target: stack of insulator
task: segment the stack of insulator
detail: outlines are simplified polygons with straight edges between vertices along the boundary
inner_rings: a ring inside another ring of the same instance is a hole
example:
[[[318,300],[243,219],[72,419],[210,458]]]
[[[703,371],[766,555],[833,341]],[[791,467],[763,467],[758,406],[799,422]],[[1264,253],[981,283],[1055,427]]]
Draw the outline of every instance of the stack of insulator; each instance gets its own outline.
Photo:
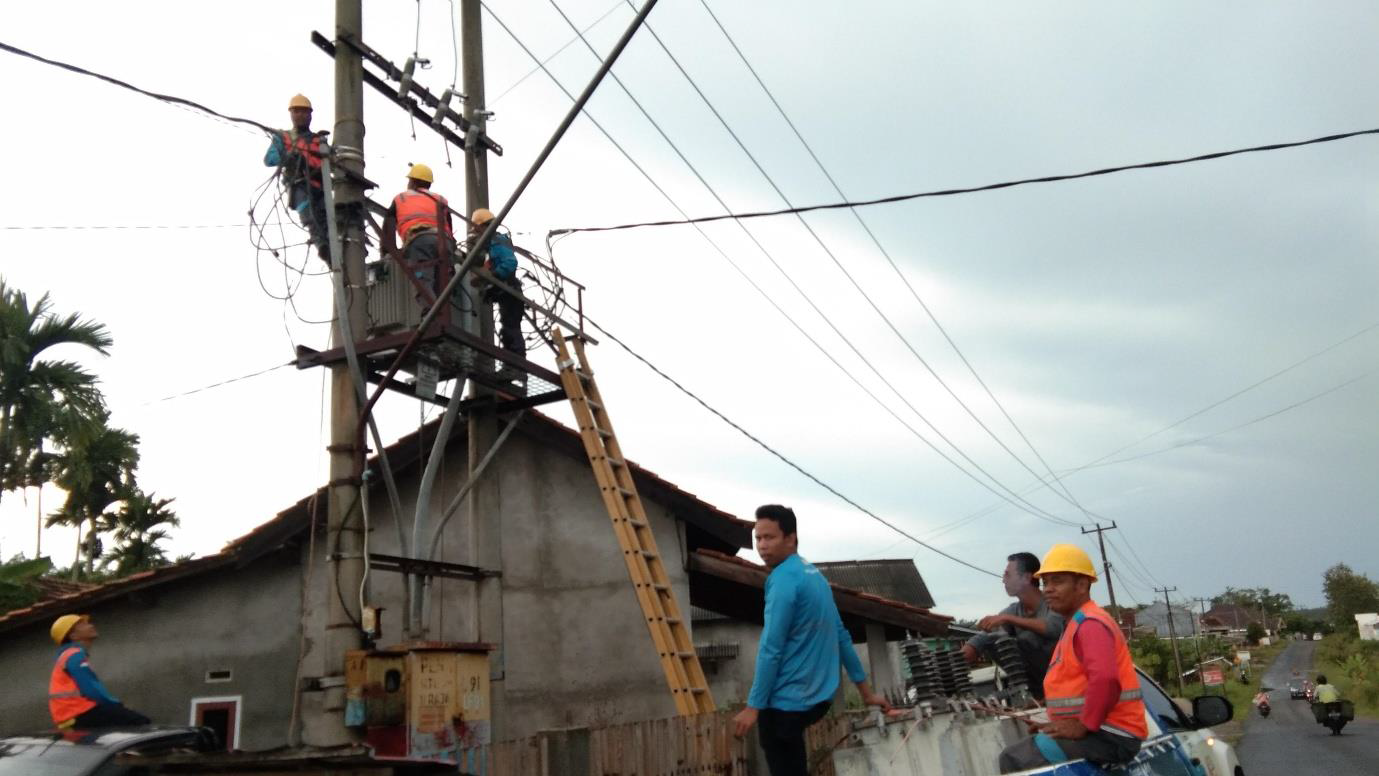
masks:
[[[945,694],[951,697],[970,695],[972,691],[969,667],[961,651],[956,649],[944,652],[940,654],[946,663],[947,673],[945,684]]]
[[[943,686],[936,653],[917,640],[912,640],[902,643],[902,654],[909,666],[911,677],[908,685],[914,692],[916,702],[933,699],[943,693]]]
[[[1028,689],[1029,679],[1024,661],[1021,655],[1016,640],[1008,635],[1001,634],[994,645],[998,664],[1006,676],[1006,690]]]

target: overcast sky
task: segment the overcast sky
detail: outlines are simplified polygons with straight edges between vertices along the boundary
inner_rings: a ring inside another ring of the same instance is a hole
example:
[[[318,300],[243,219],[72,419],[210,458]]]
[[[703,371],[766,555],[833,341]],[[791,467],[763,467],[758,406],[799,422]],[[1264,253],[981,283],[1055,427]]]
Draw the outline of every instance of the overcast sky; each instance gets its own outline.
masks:
[[[1155,585],[1177,586],[1177,596],[1210,595],[1230,586],[1266,586],[1318,605],[1322,570],[1339,560],[1378,577],[1379,389],[1378,138],[1362,139],[1085,180],[867,208],[859,212],[940,323],[1049,465],[1064,473],[1119,450],[1110,463],[1064,477],[1081,507],[1122,529],[1110,534],[1118,598],[1147,603]],[[707,1],[845,192],[856,199],[1062,173],[1379,127],[1379,6],[1369,2],[1297,3],[824,3]],[[175,502],[183,521],[172,550],[209,554],[323,482],[322,372],[289,369],[164,402],[161,398],[284,363],[298,344],[325,346],[330,297],[324,277],[306,277],[285,307],[283,265],[253,250],[246,227],[161,230],[34,230],[33,226],[239,226],[266,177],[263,135],[8,54],[0,54],[0,96],[9,108],[0,167],[0,272],[10,284],[109,325],[116,343],[110,358],[80,357],[99,374],[118,424],[141,435],[140,483]],[[848,211],[829,211],[805,219],[909,343],[902,342],[793,216],[705,226],[708,236],[843,367],[835,366],[691,227],[571,235],[555,244],[560,268],[587,285],[587,312],[708,402],[859,503],[959,558],[998,572],[1008,553],[1086,539],[1078,530],[1003,503],[974,477],[1023,493],[1044,466],[1000,413]],[[317,128],[333,124],[332,63],[307,37],[333,28],[332,3],[47,2],[0,10],[0,41],[274,125],[287,124],[286,99],[301,90],[315,102]],[[745,517],[759,502],[791,503],[801,517],[801,551],[810,560],[914,556],[942,612],[975,617],[1005,604],[999,582],[919,548],[802,478],[607,342],[591,351],[625,448],[634,459],[708,501]],[[650,23],[768,173],[796,205],[838,198],[697,0],[662,0]],[[677,213],[585,118],[579,119],[508,220],[519,243],[543,252],[548,229],[677,217]],[[651,38],[641,32],[614,71],[734,211],[781,207],[782,202]],[[484,18],[492,135],[507,151],[490,162],[495,204],[510,192],[570,104],[554,86],[533,65],[489,15]],[[436,190],[462,202],[461,167],[449,168],[439,138],[372,92],[366,93],[367,173],[390,197],[414,160],[437,168]],[[713,197],[610,79],[588,110],[691,215],[722,213]],[[400,65],[416,46],[417,3],[366,2],[364,40]],[[422,0],[419,52],[434,63],[417,80],[439,94],[454,73],[450,3]],[[542,58],[573,37],[548,1],[496,3],[501,18]],[[0,553],[34,552],[35,492],[0,501]],[[580,27],[612,11],[588,36],[605,53],[634,13],[605,0],[560,0]],[[551,60],[551,71],[577,93],[598,63],[578,42]],[[419,422],[416,404],[390,396],[381,411],[385,438],[400,437]],[[1036,509],[1076,524],[1093,519],[1046,488],[1026,496]],[[932,378],[911,346],[1024,463],[1001,448]],[[1178,426],[1140,440],[1344,339],[1345,343]],[[848,374],[973,476],[941,458],[863,391]],[[72,534],[46,531],[43,548],[70,563]],[[833,324],[829,325],[772,264],[772,258]],[[300,247],[287,260],[317,270]],[[962,450],[955,453],[907,404]]]

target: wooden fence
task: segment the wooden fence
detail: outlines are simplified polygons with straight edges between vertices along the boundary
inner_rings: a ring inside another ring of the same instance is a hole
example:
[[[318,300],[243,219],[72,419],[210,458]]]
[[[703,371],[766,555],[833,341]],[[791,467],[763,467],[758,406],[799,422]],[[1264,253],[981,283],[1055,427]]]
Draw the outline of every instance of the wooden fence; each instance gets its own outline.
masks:
[[[755,741],[755,730],[746,740],[733,737],[732,711],[721,711],[710,714],[644,721],[595,729],[580,728],[545,732],[535,737],[490,745],[482,768],[466,767],[464,771],[479,776],[766,776],[766,768]],[[813,776],[834,776],[831,751],[848,736],[849,716],[832,714],[809,729],[806,738]]]

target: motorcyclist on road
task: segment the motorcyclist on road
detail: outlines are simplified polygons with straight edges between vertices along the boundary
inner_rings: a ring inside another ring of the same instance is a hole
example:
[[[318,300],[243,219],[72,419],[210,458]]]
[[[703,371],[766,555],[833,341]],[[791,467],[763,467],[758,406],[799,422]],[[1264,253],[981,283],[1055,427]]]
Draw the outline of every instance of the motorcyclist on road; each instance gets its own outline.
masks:
[[[1337,702],[1341,700],[1341,696],[1338,689],[1333,685],[1329,684],[1325,675],[1318,675],[1316,678],[1316,685],[1314,691],[1314,702],[1324,704]]]

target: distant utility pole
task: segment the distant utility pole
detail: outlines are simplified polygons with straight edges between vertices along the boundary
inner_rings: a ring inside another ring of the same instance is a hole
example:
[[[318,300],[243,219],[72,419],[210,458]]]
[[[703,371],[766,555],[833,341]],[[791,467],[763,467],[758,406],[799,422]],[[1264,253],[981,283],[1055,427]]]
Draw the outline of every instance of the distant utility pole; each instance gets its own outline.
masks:
[[[1116,603],[1111,573],[1111,566],[1107,557],[1104,540],[1103,532],[1117,528],[1116,524],[1113,520],[1109,527],[1102,527],[1098,522],[1095,528],[1090,529],[1082,528],[1082,534],[1097,533],[1101,557],[1103,562],[1104,574],[1111,606],[1116,608],[1119,616],[1119,608]]]
[[[1177,683],[1179,690],[1179,696],[1185,696],[1185,691],[1182,676],[1183,671],[1176,638],[1176,630],[1174,625],[1172,607],[1167,593],[1176,591],[1177,587],[1165,588],[1155,588],[1155,592],[1163,593],[1167,611],[1167,616],[1171,642],[1176,666]]]
[[[330,740],[310,742],[317,745],[348,744],[353,738],[344,724],[345,690],[345,652],[362,646],[358,605],[364,562],[362,555],[361,479],[365,451],[357,447],[361,402],[347,361],[330,368],[331,406],[328,506],[326,543],[329,562],[325,575],[330,591],[324,640],[324,708],[326,724],[317,727]],[[359,289],[364,283],[364,225],[359,213],[364,194],[359,181],[363,173],[363,73],[360,52],[350,45],[338,45],[335,60],[335,116],[332,166],[360,176],[345,175],[324,184],[332,187],[335,211],[326,216],[338,220],[345,288]],[[364,294],[349,293],[345,319],[337,314],[332,330],[333,345],[344,345],[347,338],[357,342],[366,333]],[[362,40],[362,0],[336,0],[336,39]]]
[[[1205,682],[1203,674],[1203,655],[1201,645],[1200,631],[1202,624],[1198,616],[1194,613],[1193,617],[1194,633],[1194,638],[1197,655],[1198,677],[1203,687],[1205,688]],[[1206,599],[1200,598],[1188,599],[1204,607],[1201,611],[1205,612],[1204,603]]]

